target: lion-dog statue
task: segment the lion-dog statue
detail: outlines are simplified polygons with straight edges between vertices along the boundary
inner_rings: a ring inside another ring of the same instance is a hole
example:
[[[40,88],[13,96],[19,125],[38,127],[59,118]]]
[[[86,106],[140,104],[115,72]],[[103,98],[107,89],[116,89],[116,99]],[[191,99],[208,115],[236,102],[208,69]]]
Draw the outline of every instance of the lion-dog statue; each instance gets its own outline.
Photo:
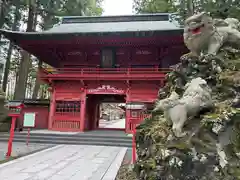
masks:
[[[214,19],[210,17],[207,13],[203,12],[192,16],[185,20],[184,33],[184,42],[187,47],[190,51],[191,55],[198,56],[202,53],[212,55],[216,55],[221,47],[226,45],[234,48],[239,49],[240,47],[240,34],[239,30],[240,26],[239,20],[234,18],[228,18],[224,20],[222,19]]]
[[[164,113],[166,120],[171,122],[172,124],[172,128],[173,132],[176,137],[181,137],[187,134],[182,131],[182,130],[186,121],[188,120],[188,118],[196,116],[201,110],[206,109],[213,107],[213,104],[211,96],[211,90],[204,79],[203,79],[199,77],[198,78],[192,79],[191,82],[187,83],[185,86],[185,92],[184,92],[182,97],[180,99],[179,96],[176,92],[172,92],[172,94],[168,98],[160,100],[157,102],[154,111],[162,110]]]

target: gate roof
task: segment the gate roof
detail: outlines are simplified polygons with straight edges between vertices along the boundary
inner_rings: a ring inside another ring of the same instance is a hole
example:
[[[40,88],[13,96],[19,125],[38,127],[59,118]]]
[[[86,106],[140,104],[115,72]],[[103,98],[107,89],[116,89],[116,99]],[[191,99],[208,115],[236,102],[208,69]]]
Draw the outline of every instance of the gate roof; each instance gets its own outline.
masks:
[[[169,33],[174,32],[182,32],[183,30],[172,17],[176,14],[163,13],[158,14],[146,14],[140,15],[118,16],[95,16],[83,17],[73,16],[62,17],[59,24],[56,25],[52,28],[48,30],[39,32],[21,32],[4,30],[0,30],[0,32],[4,35],[9,39],[15,41],[20,38],[34,39],[39,38],[43,39],[57,37],[54,35],[61,35],[65,34],[86,35],[90,34],[97,35],[102,35],[112,33],[142,32],[153,31],[151,32],[160,31],[165,31]]]
[[[146,40],[146,37],[151,38],[158,36],[160,36],[165,40],[160,42],[162,43],[169,42],[168,38],[172,36],[176,37],[180,37],[181,40],[175,40],[183,44],[182,37],[183,30],[174,19],[175,14],[162,13],[160,14],[146,14],[140,15],[118,16],[72,17],[70,16],[61,18],[60,23],[48,30],[40,32],[20,32],[4,30],[0,30],[0,32],[8,39],[25,50],[53,66],[57,68],[58,64],[56,59],[59,55],[59,48],[65,49],[66,44],[71,45],[72,49],[80,45],[84,46],[88,44],[99,43],[101,44],[105,37],[117,38],[124,42],[132,42],[130,38],[134,37],[137,45],[140,41],[135,39],[138,38],[145,37],[141,41]],[[122,38],[129,38],[126,40]],[[155,40],[158,42],[161,40]]]

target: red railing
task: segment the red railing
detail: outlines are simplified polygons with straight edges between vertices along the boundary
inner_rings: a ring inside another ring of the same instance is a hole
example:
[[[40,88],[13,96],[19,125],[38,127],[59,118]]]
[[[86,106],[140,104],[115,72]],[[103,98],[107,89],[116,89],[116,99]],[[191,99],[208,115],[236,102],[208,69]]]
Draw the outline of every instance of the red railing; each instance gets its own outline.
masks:
[[[150,118],[151,116],[151,114],[141,113],[140,116],[140,122],[141,122],[146,118]]]
[[[150,67],[148,68],[59,68],[55,69],[53,68],[49,68],[41,69],[41,76],[55,75],[60,74],[77,74],[82,75],[101,74],[122,74],[126,75],[135,74],[163,74],[167,73],[171,71],[171,69],[162,68],[154,67]]]
[[[42,80],[46,80],[50,79],[52,80],[56,79],[67,80],[80,80],[78,79],[85,80],[137,80],[161,80],[165,79],[166,73],[170,72],[171,70],[170,69],[150,68],[79,68],[62,68],[64,69],[58,68],[60,69],[42,69],[39,74],[39,75]]]

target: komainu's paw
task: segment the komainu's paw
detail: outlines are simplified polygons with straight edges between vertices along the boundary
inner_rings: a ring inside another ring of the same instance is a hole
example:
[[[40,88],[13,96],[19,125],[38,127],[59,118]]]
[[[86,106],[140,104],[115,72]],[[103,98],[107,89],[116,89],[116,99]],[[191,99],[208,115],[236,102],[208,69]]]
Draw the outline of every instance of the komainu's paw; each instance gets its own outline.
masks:
[[[181,60],[184,61],[188,60],[189,58],[193,56],[194,55],[190,52],[186,54],[185,54],[180,57]]]
[[[205,54],[207,55],[203,55],[201,58],[201,61],[206,62],[207,62],[214,59],[215,56],[212,54]]]
[[[200,57],[196,55],[191,52],[186,54],[185,54],[180,57],[181,62],[184,63],[191,62],[189,61],[195,60],[199,58]]]
[[[180,131],[182,130],[177,129],[173,129],[173,132],[176,137],[180,138],[185,136],[188,134],[185,132]]]

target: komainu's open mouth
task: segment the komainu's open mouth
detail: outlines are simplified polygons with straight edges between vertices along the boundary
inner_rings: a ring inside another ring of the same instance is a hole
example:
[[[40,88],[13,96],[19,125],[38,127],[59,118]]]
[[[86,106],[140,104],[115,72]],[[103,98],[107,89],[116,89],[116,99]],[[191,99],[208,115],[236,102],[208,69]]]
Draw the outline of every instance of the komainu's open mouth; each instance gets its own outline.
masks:
[[[202,26],[199,26],[193,29],[191,29],[189,30],[193,33],[191,34],[197,34],[201,33],[201,28],[205,26],[204,25],[200,25]]]
[[[199,27],[194,29],[193,29],[190,31],[194,34],[199,34],[201,32],[201,28]]]

